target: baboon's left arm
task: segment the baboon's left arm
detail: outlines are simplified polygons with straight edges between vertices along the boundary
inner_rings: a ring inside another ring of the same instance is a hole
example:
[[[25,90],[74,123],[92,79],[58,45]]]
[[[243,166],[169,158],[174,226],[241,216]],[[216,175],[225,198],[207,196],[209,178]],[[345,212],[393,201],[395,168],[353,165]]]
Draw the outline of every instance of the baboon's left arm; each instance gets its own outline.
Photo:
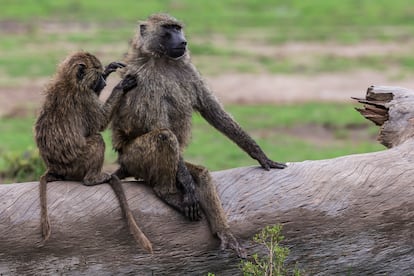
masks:
[[[198,93],[197,102],[195,109],[213,126],[229,138],[254,159],[258,161],[264,169],[268,170],[272,168],[284,169],[287,166],[285,164],[273,161],[269,159],[259,146],[240,126],[223,108],[213,94],[209,91],[207,87],[203,86],[196,92]]]

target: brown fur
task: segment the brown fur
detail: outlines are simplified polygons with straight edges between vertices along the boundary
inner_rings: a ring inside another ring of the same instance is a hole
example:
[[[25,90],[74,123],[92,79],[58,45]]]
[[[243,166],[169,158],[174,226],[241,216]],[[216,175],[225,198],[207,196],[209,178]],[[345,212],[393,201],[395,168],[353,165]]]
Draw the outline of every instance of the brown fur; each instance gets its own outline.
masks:
[[[48,182],[62,180],[82,181],[86,185],[95,185],[109,182],[119,200],[123,213],[126,217],[131,232],[139,243],[148,251],[152,252],[152,245],[138,227],[128,205],[119,179],[101,171],[104,160],[105,145],[100,132],[106,128],[123,94],[122,84],[118,85],[104,104],[99,101],[98,92],[91,89],[109,74],[109,70],[104,70],[100,61],[94,56],[85,52],[79,52],[69,56],[60,65],[56,74],[45,90],[46,98],[39,116],[35,125],[35,139],[42,158],[46,164],[47,170],[40,180],[41,220],[42,234],[45,241],[49,238],[51,231],[47,210],[46,186]],[[81,66],[85,75],[81,78],[77,77]]]
[[[192,113],[197,111],[212,125],[232,140],[265,168],[285,168],[284,164],[271,161],[254,141],[224,110],[216,98],[205,84],[201,76],[191,62],[188,51],[180,58],[171,58],[166,55],[161,41],[163,25],[172,25],[183,26],[178,20],[166,14],[155,14],[140,24],[140,28],[133,40],[126,58],[127,66],[123,76],[136,76],[138,85],[121,100],[120,108],[116,111],[112,125],[113,135],[113,146],[119,153],[120,169],[115,173],[121,177],[132,175],[148,181],[158,195],[169,204],[181,211],[187,195],[191,195],[194,186],[195,197],[199,202],[210,224],[213,233],[221,239],[223,247],[232,247],[240,256],[244,256],[244,252],[232,235],[226,217],[210,175],[206,168],[183,162],[181,155],[190,141]],[[194,182],[188,185],[188,193],[180,188],[181,182]],[[157,139],[161,131],[169,137],[164,140]]]

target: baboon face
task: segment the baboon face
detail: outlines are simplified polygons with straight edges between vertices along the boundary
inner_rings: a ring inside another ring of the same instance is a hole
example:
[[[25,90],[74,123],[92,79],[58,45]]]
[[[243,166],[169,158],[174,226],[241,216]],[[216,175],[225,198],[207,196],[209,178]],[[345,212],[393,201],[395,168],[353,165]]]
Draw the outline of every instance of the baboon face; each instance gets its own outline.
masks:
[[[187,42],[182,31],[181,26],[172,24],[172,25],[169,24],[161,26],[162,30],[161,36],[163,41],[161,42],[165,49],[165,54],[172,58],[178,58],[184,55],[186,48]]]
[[[106,82],[102,74],[102,72],[99,72],[99,68],[94,67],[94,68],[89,69],[91,75],[91,81],[88,87],[89,88],[91,89],[99,96],[100,93],[106,85]],[[78,64],[78,70],[76,74],[77,79],[79,83],[82,83],[85,79],[87,77],[87,73],[88,69],[86,65],[81,63],[82,64]],[[95,75],[94,77],[92,76]]]
[[[140,35],[143,42],[148,50],[161,56],[165,55],[173,59],[177,59],[183,56],[186,52],[187,41],[186,40],[183,31],[183,26],[177,19],[165,14],[155,14],[149,18],[146,22],[140,24]]]
[[[81,52],[71,56],[68,60],[64,61],[62,65],[61,72],[63,74],[70,74],[67,77],[75,82],[74,85],[81,88],[83,90],[92,90],[99,96],[100,93],[106,85],[105,79],[103,75],[103,67],[101,63],[94,55],[85,52]]]

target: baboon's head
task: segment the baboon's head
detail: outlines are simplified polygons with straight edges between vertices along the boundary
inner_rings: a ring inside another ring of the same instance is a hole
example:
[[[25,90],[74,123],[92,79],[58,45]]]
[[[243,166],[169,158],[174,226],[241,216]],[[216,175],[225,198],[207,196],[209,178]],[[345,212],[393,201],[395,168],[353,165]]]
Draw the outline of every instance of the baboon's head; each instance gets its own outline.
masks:
[[[183,31],[183,24],[173,17],[167,14],[161,14],[155,14],[150,16],[147,20],[140,23],[138,32],[136,36],[135,47],[140,49],[141,53],[159,57],[166,56],[173,59],[177,59],[185,55],[187,48],[187,43]]]
[[[100,61],[93,55],[87,52],[78,52],[73,54],[68,57],[62,62],[58,71],[59,79],[64,78],[69,81],[72,86],[82,91],[86,90],[90,90],[94,91],[98,96],[106,85],[105,77],[104,79],[103,74],[103,67]]]

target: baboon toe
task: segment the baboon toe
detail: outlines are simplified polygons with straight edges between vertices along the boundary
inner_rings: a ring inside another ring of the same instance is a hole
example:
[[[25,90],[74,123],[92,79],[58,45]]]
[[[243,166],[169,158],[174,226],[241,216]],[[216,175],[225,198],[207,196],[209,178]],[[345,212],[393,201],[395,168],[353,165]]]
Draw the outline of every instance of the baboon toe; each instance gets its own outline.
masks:
[[[238,257],[243,259],[247,259],[247,254],[245,249],[240,245],[238,241],[229,230],[222,232],[218,232],[217,235],[221,241],[220,248],[222,250],[224,250],[228,248],[234,250]]]

